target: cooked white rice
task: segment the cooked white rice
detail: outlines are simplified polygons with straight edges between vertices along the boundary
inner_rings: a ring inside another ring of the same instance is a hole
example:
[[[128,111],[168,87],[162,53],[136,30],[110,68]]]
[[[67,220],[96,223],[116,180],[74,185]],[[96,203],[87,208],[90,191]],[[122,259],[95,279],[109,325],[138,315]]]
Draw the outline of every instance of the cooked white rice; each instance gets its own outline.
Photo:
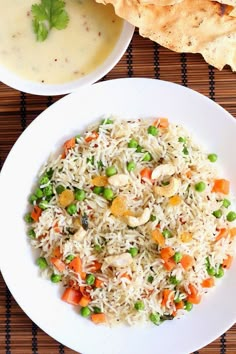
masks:
[[[62,273],[50,261],[56,247],[60,246],[61,258],[63,263],[69,255],[81,257],[84,272],[91,273],[90,268],[94,259],[103,265],[94,275],[104,281],[102,288],[89,287],[91,301],[88,306],[92,312],[95,305],[105,314],[108,324],[127,323],[131,325],[148,321],[151,313],[158,313],[162,319],[176,317],[176,304],[171,294],[164,307],[162,302],[164,289],[173,290],[175,299],[183,300],[185,306],[189,291],[189,284],[195,285],[199,296],[208,290],[201,285],[203,280],[210,277],[206,269],[213,268],[217,275],[223,262],[229,255],[234,256],[235,244],[230,234],[215,243],[215,239],[221,228],[232,229],[236,223],[227,221],[227,215],[231,209],[222,207],[222,200],[228,196],[212,192],[214,180],[225,176],[218,176],[215,164],[209,161],[208,156],[202,149],[182,127],[172,124],[166,129],[159,127],[157,137],[148,133],[148,127],[153,124],[153,120],[139,120],[130,121],[115,120],[110,124],[96,124],[88,128],[84,135],[77,139],[74,147],[68,150],[65,159],[60,155],[51,157],[41,171],[40,177],[52,169],[53,173],[49,183],[53,188],[53,196],[37,222],[31,224],[36,236],[31,242],[33,247],[40,249],[40,256],[46,259],[49,267],[42,273],[50,278],[51,274],[61,274],[64,287],[70,286],[73,279],[75,285],[84,286],[87,280],[82,280],[79,274],[71,270],[67,265]],[[110,166],[115,166],[118,174],[129,175],[129,183],[122,187],[107,186],[113,190],[114,196],[124,196],[127,203],[126,209],[138,217],[146,207],[156,219],[135,228],[127,227],[127,216],[114,216],[111,212],[111,202],[93,192],[92,179],[96,176],[105,176],[105,169]],[[167,271],[163,266],[164,262],[160,255],[161,247],[152,239],[152,230],[162,231],[166,229],[170,230],[173,237],[166,238],[164,247],[172,247],[174,251],[193,256],[193,265],[186,271],[181,264],[177,262],[173,270]],[[71,216],[59,202],[59,195],[55,189],[60,185],[69,190],[81,189],[85,191],[87,197],[82,201],[74,201],[77,211],[76,215]],[[174,166],[174,176],[162,176],[153,182],[140,177],[140,171],[147,167],[152,170],[163,163]],[[158,196],[154,193],[155,186],[167,187],[161,184],[175,177],[179,182],[179,187],[174,196],[180,202],[171,206],[172,197]],[[135,246],[139,253],[132,258],[132,263],[121,268],[109,265],[106,261],[106,257],[126,253]],[[80,219],[84,214],[88,217],[88,230],[80,240],[75,240],[73,235],[78,230],[74,225],[75,218]],[[131,138],[136,140],[143,149],[140,153],[134,148],[129,148],[128,144]],[[98,138],[89,142],[85,142],[92,131],[98,131]],[[195,185],[203,180],[206,187],[202,192],[196,191]],[[136,301],[142,301],[145,309],[141,310],[134,309]],[[182,242],[182,236],[185,232],[190,234],[190,242]],[[126,169],[129,161],[135,162],[135,168],[130,172]],[[147,151],[152,155],[152,161],[142,161]],[[216,218],[212,213],[219,208],[222,212],[221,218]],[[178,285],[171,284],[170,275],[180,281]],[[101,251],[95,251],[94,245],[101,245]],[[178,137],[184,137],[186,142],[180,142]],[[178,310],[177,317],[186,311]],[[213,277],[216,284],[218,278]]]

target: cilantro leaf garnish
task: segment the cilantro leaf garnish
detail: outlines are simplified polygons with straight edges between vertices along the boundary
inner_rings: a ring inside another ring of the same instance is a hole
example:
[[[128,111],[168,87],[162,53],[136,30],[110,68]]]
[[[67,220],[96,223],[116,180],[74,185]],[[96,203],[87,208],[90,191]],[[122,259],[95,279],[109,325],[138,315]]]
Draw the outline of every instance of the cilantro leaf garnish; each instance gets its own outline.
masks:
[[[68,14],[65,9],[65,2],[62,0],[41,0],[41,4],[33,4],[31,8],[32,16],[33,14],[33,19],[32,23],[34,32],[36,36],[37,41],[43,41],[47,38],[49,33],[52,28],[55,28],[59,30],[66,28],[68,24],[69,18]]]

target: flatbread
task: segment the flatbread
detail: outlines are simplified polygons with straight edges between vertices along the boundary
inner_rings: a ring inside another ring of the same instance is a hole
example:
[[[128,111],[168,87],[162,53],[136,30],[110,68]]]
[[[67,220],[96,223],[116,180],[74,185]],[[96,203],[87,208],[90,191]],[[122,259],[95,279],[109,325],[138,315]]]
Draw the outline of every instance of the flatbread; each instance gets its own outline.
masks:
[[[208,63],[221,70],[226,64],[230,65],[233,71],[236,71],[236,18],[229,15],[232,10],[232,7],[225,5],[223,11],[220,3],[209,0],[185,0],[172,6],[143,5],[136,0],[96,0],[102,3],[109,3],[113,4],[117,15],[127,20],[135,26],[139,27],[139,31],[142,36],[150,38],[161,45],[177,52],[201,53],[206,61]]]
[[[164,6],[173,5],[181,2],[184,0],[140,0],[141,3],[146,4],[153,4],[159,6]]]
[[[211,1],[216,1],[222,4],[229,5],[235,7],[236,7],[236,0],[213,0]]]

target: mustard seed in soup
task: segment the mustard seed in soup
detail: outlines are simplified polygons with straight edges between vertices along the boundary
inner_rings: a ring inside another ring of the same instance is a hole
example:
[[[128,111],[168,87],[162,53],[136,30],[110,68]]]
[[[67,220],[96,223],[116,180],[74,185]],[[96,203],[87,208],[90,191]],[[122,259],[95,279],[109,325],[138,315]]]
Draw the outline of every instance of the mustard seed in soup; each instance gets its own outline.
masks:
[[[67,28],[60,30],[51,30],[47,39],[43,42],[37,42],[32,27],[31,5],[37,2],[36,0],[10,0],[7,4],[5,0],[0,0],[0,6],[3,10],[3,15],[0,22],[0,63],[23,78],[33,81],[51,84],[63,83],[75,80],[91,72],[104,62],[113,49],[120,35],[123,25],[123,21],[115,15],[112,5],[105,6],[96,3],[92,0],[66,0],[66,10],[69,15],[69,22]]]

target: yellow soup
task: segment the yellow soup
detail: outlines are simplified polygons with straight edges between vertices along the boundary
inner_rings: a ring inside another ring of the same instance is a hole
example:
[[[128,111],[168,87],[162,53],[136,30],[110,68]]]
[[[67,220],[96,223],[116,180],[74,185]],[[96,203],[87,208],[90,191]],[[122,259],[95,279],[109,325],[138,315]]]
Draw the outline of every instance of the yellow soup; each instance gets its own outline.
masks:
[[[17,74],[29,80],[39,82],[51,84],[63,83],[77,79],[91,72],[104,62],[114,48],[122,29],[123,21],[116,16],[111,5],[104,6],[96,3],[92,0],[66,0],[66,10],[69,15],[69,22],[67,28],[62,30],[57,30],[53,28],[44,42],[37,42],[32,27],[31,5],[38,2],[35,0],[9,0],[11,1],[0,0],[0,8],[3,9],[0,24],[0,63]]]

